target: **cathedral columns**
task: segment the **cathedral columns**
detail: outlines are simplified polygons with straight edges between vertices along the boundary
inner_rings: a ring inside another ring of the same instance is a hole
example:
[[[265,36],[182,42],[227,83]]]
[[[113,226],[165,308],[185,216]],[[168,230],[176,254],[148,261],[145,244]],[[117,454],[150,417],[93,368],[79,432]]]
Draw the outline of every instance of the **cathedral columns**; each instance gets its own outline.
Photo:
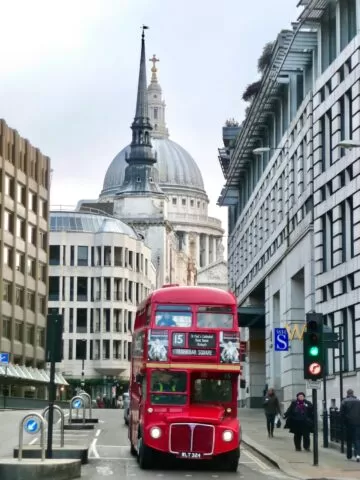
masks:
[[[209,265],[210,261],[210,256],[209,239],[210,241],[209,235],[204,235],[205,245],[205,253],[204,266],[205,266]]]
[[[201,248],[200,235],[199,233],[196,237],[196,254],[195,252],[196,258],[195,256],[196,262],[196,267],[199,268],[200,268],[201,264],[200,262],[201,256]]]

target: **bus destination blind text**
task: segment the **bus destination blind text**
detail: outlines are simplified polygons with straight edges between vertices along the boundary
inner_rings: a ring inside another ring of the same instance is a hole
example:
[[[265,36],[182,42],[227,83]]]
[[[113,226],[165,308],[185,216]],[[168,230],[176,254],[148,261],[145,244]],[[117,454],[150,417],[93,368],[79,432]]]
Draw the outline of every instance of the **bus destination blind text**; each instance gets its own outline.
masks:
[[[185,356],[189,355],[194,356],[205,356],[207,357],[216,355],[216,350],[212,349],[205,349],[185,348],[175,348],[171,351],[173,355]]]

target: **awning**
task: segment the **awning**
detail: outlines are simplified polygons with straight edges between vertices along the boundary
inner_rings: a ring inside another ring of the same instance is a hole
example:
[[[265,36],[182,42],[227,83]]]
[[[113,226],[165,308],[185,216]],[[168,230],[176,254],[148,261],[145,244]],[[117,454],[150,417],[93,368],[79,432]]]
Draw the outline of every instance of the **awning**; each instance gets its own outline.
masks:
[[[259,306],[245,306],[243,307],[238,307],[238,324],[240,328],[265,328],[265,307]]]
[[[15,365],[10,363],[6,365],[1,363],[0,367],[0,381],[5,378],[9,380],[9,381],[14,380],[14,381],[19,380],[25,383],[43,383],[45,384],[50,382],[50,378],[49,374],[46,370],[23,366]],[[55,373],[55,384],[60,385],[69,385],[68,383],[60,373]]]

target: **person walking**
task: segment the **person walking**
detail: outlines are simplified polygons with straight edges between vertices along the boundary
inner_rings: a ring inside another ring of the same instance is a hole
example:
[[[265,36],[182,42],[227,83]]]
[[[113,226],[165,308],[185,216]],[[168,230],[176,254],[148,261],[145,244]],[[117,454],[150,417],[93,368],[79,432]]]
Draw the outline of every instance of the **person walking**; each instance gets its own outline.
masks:
[[[276,415],[281,415],[280,404],[278,399],[273,388],[270,388],[267,393],[264,399],[263,405],[266,418],[266,422],[268,435],[269,439],[273,437],[274,428]]]
[[[310,435],[313,431],[314,423],[314,415],[312,403],[306,400],[304,392],[299,392],[296,397],[296,400],[292,401],[284,416],[286,420],[284,428],[289,429],[290,433],[294,433],[294,442],[296,451],[301,451],[301,441],[303,441],[303,447],[306,451],[310,451]]]
[[[354,396],[354,391],[351,389],[347,389],[347,397],[343,401],[341,405],[340,411],[342,419],[344,423],[346,430],[347,456],[348,459],[351,459],[353,455],[353,446],[357,463],[360,462],[360,399]]]

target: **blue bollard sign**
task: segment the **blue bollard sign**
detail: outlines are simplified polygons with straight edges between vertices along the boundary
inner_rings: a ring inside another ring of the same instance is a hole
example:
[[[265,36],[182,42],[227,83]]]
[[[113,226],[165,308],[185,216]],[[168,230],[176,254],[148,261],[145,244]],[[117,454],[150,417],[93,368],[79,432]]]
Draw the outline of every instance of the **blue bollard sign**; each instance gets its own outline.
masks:
[[[24,429],[26,433],[31,434],[36,434],[39,432],[40,428],[40,421],[38,418],[34,417],[29,417],[24,423]]]
[[[83,407],[83,403],[81,399],[75,399],[72,403],[72,408],[77,409],[79,409]]]

